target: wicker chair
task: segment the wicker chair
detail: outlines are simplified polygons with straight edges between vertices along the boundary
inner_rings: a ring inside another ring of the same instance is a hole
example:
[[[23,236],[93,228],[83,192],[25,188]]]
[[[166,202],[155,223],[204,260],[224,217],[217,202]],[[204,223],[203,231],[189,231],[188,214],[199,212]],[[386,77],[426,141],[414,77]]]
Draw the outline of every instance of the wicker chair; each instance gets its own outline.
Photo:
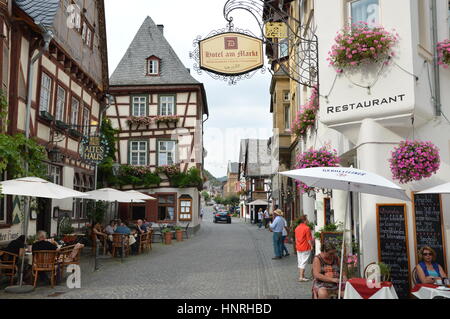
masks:
[[[149,234],[147,233],[143,233],[139,235],[139,244],[138,253],[141,254],[147,247],[148,238]]]
[[[14,278],[17,273],[17,267],[18,255],[5,251],[0,251],[0,274],[3,270],[3,274],[10,277],[10,285],[13,285],[14,281]]]
[[[51,287],[53,288],[55,284],[57,263],[57,259],[59,252],[55,250],[46,251],[47,250],[35,251],[33,253],[32,271],[34,278],[34,288],[37,284],[38,272],[51,272]]]
[[[152,250],[152,244],[153,230],[151,227],[148,231],[147,236],[147,246],[146,248],[150,250]]]
[[[122,246],[125,253],[125,256],[128,256],[130,251],[130,247],[128,237],[128,235],[120,234],[113,234],[112,237],[113,237],[112,248],[112,253],[113,257],[116,257],[116,253],[117,251],[122,252]]]

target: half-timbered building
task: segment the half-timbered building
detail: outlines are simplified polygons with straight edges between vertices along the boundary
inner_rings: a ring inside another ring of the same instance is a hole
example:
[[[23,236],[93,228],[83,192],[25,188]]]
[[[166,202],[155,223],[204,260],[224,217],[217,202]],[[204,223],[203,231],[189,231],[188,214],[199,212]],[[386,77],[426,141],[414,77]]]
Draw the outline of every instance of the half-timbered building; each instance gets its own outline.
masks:
[[[9,101],[7,134],[23,133],[25,129],[27,104],[31,101],[30,136],[43,145],[48,153],[48,175],[54,183],[85,192],[94,188],[94,168],[81,161],[79,153],[82,137],[94,130],[107,101],[108,75],[105,18],[104,0],[87,1],[75,0],[17,0],[0,2],[1,15],[0,23],[3,33],[0,43],[2,47],[1,60],[2,88]],[[52,234],[57,232],[58,222],[65,213],[66,218],[70,218],[75,228],[81,228],[87,221],[86,201],[69,199],[67,200],[42,200],[32,212],[29,234],[33,234],[38,230],[45,230]],[[0,241],[12,239],[21,233],[21,226],[23,218],[18,200],[7,195],[2,201],[0,217]],[[50,38],[49,44],[45,46],[45,37]]]
[[[200,196],[199,191],[202,187],[202,183],[182,185],[174,183],[167,171],[177,171],[181,174],[193,175],[196,171],[201,179],[203,167],[203,143],[202,139],[204,115],[208,113],[206,95],[203,84],[194,79],[178,57],[164,36],[164,27],[153,22],[151,18],[147,17],[110,79],[110,90],[114,102],[107,112],[114,128],[119,130],[117,148],[117,159],[122,166],[159,174],[161,181],[152,185],[123,185],[122,189],[137,189],[156,198],[143,204],[120,205],[120,217],[125,220],[135,220],[143,217],[151,222],[188,224],[191,231],[195,231],[199,225]]]

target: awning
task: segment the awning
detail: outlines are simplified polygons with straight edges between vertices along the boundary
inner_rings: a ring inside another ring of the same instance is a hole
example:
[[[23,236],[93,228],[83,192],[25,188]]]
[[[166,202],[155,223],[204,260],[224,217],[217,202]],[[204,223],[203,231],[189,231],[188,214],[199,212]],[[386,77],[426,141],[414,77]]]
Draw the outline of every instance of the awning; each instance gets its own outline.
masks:
[[[268,202],[267,201],[258,199],[259,200],[256,200],[248,204],[249,205],[255,205],[253,206],[260,205],[268,205]]]

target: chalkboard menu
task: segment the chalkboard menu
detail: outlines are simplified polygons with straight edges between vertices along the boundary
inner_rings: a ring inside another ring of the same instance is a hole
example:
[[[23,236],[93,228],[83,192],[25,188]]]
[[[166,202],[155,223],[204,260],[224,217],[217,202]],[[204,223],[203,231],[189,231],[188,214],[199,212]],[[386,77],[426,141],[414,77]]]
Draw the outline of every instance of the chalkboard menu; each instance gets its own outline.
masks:
[[[434,249],[437,256],[436,261],[446,270],[445,245],[444,247],[441,207],[440,194],[414,194],[414,205],[415,227],[416,253],[422,246],[428,246]]]
[[[385,204],[377,206],[377,225],[378,235],[379,257],[379,261],[391,267],[391,279],[399,298],[408,298],[410,290],[410,274],[409,261],[408,240],[406,214],[406,205],[402,204]]]
[[[324,207],[325,221],[325,225],[327,225],[331,223],[331,199],[329,198],[324,198]]]

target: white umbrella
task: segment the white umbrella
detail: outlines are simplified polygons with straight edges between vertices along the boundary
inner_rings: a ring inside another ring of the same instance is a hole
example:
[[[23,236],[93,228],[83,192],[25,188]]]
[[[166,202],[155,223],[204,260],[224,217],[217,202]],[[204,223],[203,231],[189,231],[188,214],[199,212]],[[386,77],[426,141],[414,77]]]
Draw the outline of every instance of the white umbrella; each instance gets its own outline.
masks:
[[[89,199],[112,202],[130,203],[134,202],[142,203],[145,202],[135,197],[135,195],[114,189],[110,188],[102,188],[104,189],[95,190],[88,192],[85,193],[89,195],[90,195]]]
[[[309,187],[335,189],[343,190],[349,192],[349,201],[350,199],[350,192],[357,192],[393,198],[410,201],[404,190],[394,183],[379,175],[369,172],[353,168],[339,167],[319,167],[315,168],[310,168],[294,170],[279,173],[292,178],[301,181]],[[345,233],[343,239],[341,254],[340,278],[339,285],[339,299],[341,295],[341,286],[343,271],[343,259],[345,243]],[[348,206],[348,200],[345,212],[344,225],[344,233],[346,230],[346,226]]]
[[[61,199],[73,197],[87,197],[88,195],[50,182],[46,180],[40,178],[34,177],[26,177],[22,178],[0,182],[1,186],[2,186],[1,191],[2,194],[10,195],[25,196],[46,198],[57,199]]]
[[[418,194],[450,194],[450,183],[446,183],[446,184],[439,185],[425,190],[417,193]]]
[[[124,192],[130,194],[138,200],[156,200],[156,198],[152,197],[142,193],[135,190],[129,190]]]
[[[86,194],[58,185],[37,177],[27,177],[0,182],[1,187],[0,194],[10,195],[56,199],[61,199],[75,197],[83,197],[87,196]],[[6,287],[5,291],[15,293],[23,293],[32,291],[35,287],[31,286],[22,286],[23,281],[24,257],[22,260],[20,274],[19,286]],[[29,203],[27,199],[24,214],[25,218],[24,223],[24,235],[26,239],[28,236],[29,212]]]

